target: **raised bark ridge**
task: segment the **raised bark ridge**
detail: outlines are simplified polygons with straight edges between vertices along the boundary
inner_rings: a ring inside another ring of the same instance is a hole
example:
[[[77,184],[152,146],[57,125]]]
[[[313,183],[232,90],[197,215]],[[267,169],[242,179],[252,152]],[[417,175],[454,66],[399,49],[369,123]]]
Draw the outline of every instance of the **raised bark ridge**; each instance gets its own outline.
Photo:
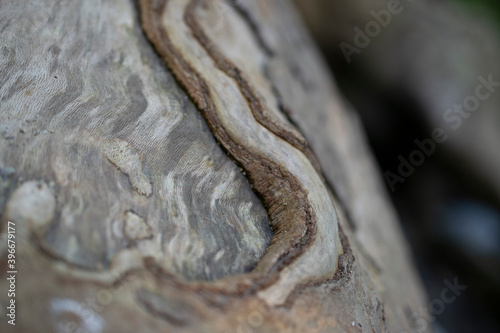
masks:
[[[257,293],[269,303],[274,305],[283,304],[293,289],[299,284],[312,279],[331,278],[337,269],[338,257],[342,252],[338,231],[338,223],[335,208],[320,174],[317,163],[304,138],[297,131],[264,108],[247,75],[228,59],[222,53],[210,39],[198,22],[197,10],[201,4],[209,7],[209,1],[185,1],[181,0],[157,1],[141,1],[142,20],[145,31],[156,48],[205,117],[215,137],[245,170],[256,192],[262,197],[269,214],[274,235],[266,253],[253,272],[242,276],[226,278],[219,292],[240,294]],[[203,286],[214,291],[216,283]]]

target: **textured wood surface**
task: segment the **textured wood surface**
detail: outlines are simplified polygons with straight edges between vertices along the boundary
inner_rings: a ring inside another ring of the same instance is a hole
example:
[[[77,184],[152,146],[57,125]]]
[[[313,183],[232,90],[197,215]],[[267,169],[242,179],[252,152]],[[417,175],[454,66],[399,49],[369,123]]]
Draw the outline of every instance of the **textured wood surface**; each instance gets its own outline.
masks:
[[[179,0],[130,2],[66,1],[52,2],[48,0],[26,4],[14,1],[1,3],[0,113],[3,138],[0,149],[2,222],[13,220],[19,228],[20,246],[19,328],[23,331],[86,332],[235,332],[311,331],[321,332],[409,330],[410,321],[405,314],[419,308],[424,299],[391,208],[388,204],[354,113],[347,111],[300,21],[287,1],[203,1]],[[6,246],[3,238],[1,252],[3,261]],[[139,11],[147,37],[142,33]]]
[[[15,168],[13,175],[3,178],[3,187],[9,187],[9,195],[25,181],[39,181],[47,185],[57,200],[57,207],[45,233],[37,240],[45,252],[58,259],[87,270],[122,269],[113,264],[122,257],[154,256],[166,268],[187,279],[212,279],[245,271],[254,266],[267,247],[270,235],[266,213],[242,174],[219,147],[196,109],[176,84],[145,39],[137,21],[137,11],[130,3],[48,2],[34,2],[30,5],[12,2],[2,4],[2,73],[0,122],[3,130],[0,159],[2,169]],[[152,230],[148,239],[126,239],[123,228],[132,215]],[[23,196],[19,196],[20,203],[9,202],[5,208],[4,219],[21,220],[30,215],[28,204],[22,205]]]
[[[203,2],[203,9],[200,1],[165,1],[159,2],[143,1],[141,5],[144,25],[148,35],[205,116],[216,137],[234,158],[246,169],[255,189],[263,198],[271,218],[274,236],[269,248],[252,275],[247,276],[252,280],[251,290],[260,294],[269,304],[282,305],[292,290],[307,279],[332,276],[336,269],[338,256],[341,251],[338,235],[338,223],[335,209],[322,179],[307,156],[308,149],[295,143],[305,141],[300,134],[287,130],[290,125],[285,121],[271,118],[276,112],[267,114],[257,93],[262,89],[272,97],[271,84],[254,91],[255,83],[221,52],[221,48],[208,36],[198,20],[198,10],[213,14],[212,23],[217,19],[217,5],[213,2]],[[234,10],[225,12],[224,29],[227,33],[219,39],[228,45],[222,51],[246,63],[246,57],[258,60],[258,49],[250,28],[232,17],[238,15]],[[269,118],[257,122],[256,112],[261,112]],[[246,45],[251,49],[257,49],[256,55],[249,54],[241,45]],[[277,106],[276,100],[269,99],[266,104]],[[258,75],[259,66],[248,69]],[[231,31],[235,34],[231,37],[226,35]],[[211,18],[206,16],[208,26]],[[237,39],[242,43],[231,43]]]

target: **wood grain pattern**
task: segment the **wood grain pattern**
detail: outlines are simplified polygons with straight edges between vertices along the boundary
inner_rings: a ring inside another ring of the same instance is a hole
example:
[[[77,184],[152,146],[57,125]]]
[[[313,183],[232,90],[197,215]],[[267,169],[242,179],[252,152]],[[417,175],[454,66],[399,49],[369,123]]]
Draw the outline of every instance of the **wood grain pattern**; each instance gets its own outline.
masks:
[[[39,0],[25,4],[18,1],[2,1],[0,8],[1,70],[0,100],[0,202],[3,222],[14,218],[19,226],[19,298],[23,303],[18,329],[24,332],[241,332],[377,332],[411,330],[405,307],[418,307],[422,302],[394,222],[392,212],[372,177],[377,177],[358,124],[342,103],[323,65],[287,0],[227,1],[169,0],[161,11],[161,1],[144,1],[139,5],[126,1],[71,1]],[[320,174],[305,137],[322,163],[325,177]],[[5,267],[5,239],[0,240],[0,267]],[[156,51],[144,35],[140,25],[139,8],[144,25]],[[0,290],[6,288],[6,280],[0,275]],[[332,196],[323,178],[336,193]],[[320,127],[324,119],[330,128]],[[379,197],[372,205],[369,197]]]
[[[132,266],[141,267],[141,257],[153,255],[164,268],[189,280],[210,280],[252,269],[266,249],[271,236],[266,212],[239,170],[218,146],[197,110],[179,88],[147,42],[137,21],[137,13],[132,4],[56,1],[34,2],[26,6],[16,1],[3,1],[1,7],[1,49],[0,122],[3,132],[0,142],[0,167],[4,170],[12,167],[16,172],[2,180],[8,189],[4,194],[5,199],[24,181],[36,180],[48,185],[57,199],[57,209],[48,232],[38,239],[42,248],[52,256],[87,271],[106,270],[125,272]],[[149,239],[127,240],[123,233],[129,211],[145,221],[155,237]],[[4,220],[12,217],[13,213],[3,215]]]
[[[253,273],[247,276],[252,280],[251,290],[255,290],[270,304],[282,304],[294,288],[308,279],[333,276],[337,266],[337,259],[342,251],[338,234],[338,223],[335,209],[322,179],[307,156],[310,152],[300,135],[286,129],[287,124],[278,123],[269,117],[270,113],[263,109],[251,86],[240,70],[220,53],[198,24],[195,11],[202,2],[169,0],[160,2],[146,1],[141,2],[145,30],[155,46],[203,113],[216,137],[227,150],[246,170],[255,189],[263,198],[270,217],[274,235],[269,248]],[[182,21],[186,28],[179,27]]]

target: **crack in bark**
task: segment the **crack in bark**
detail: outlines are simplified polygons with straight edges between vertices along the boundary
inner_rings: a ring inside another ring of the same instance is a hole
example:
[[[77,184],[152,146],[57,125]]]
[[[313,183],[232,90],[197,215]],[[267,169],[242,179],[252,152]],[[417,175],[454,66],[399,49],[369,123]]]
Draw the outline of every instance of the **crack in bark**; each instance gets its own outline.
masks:
[[[244,73],[233,63],[223,55],[205,33],[197,21],[194,13],[196,9],[203,2],[200,0],[194,0],[189,3],[185,13],[185,21],[191,29],[193,35],[203,47],[217,65],[217,67],[237,82],[241,92],[246,99],[254,117],[260,124],[277,136],[286,141],[306,155],[318,173],[320,173],[319,163],[309,147],[307,142],[303,136],[293,129],[284,124],[280,124],[278,120],[276,120],[264,109],[260,100],[254,90],[249,83],[244,77]],[[255,32],[255,28],[250,30]]]
[[[142,24],[147,36],[173,73],[180,84],[187,92],[206,120],[214,136],[234,159],[244,168],[254,189],[262,198],[271,220],[273,231],[273,237],[266,253],[252,272],[211,282],[184,283],[163,270],[149,259],[145,265],[159,277],[168,276],[167,280],[176,287],[195,292],[201,295],[205,293],[230,296],[245,296],[252,295],[268,287],[278,280],[280,272],[299,258],[314,243],[317,232],[317,217],[308,199],[309,192],[293,174],[282,165],[268,157],[262,152],[246,147],[244,142],[240,142],[229,133],[224,126],[211,95],[211,89],[205,80],[183,56],[173,43],[162,22],[168,0],[140,0]],[[217,67],[236,82],[256,121],[275,135],[303,153],[317,172],[318,177],[322,180],[319,164],[303,137],[297,131],[287,128],[269,116],[251,86],[245,79],[242,72],[230,61],[223,56],[203,31],[196,19],[194,12],[201,1],[191,0],[184,13],[184,19],[192,34],[212,59]]]

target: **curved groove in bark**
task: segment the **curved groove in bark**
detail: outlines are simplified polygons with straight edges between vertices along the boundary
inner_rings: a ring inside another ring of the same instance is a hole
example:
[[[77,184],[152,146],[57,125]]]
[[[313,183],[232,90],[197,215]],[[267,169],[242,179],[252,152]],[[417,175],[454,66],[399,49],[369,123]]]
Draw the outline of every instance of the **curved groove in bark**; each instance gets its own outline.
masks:
[[[193,35],[203,47],[207,53],[211,56],[218,68],[232,78],[237,82],[241,92],[245,97],[254,117],[258,123],[265,127],[270,131],[304,153],[313,165],[318,173],[321,174],[319,163],[310,148],[305,138],[295,129],[281,122],[264,109],[260,100],[249,82],[245,79],[244,74],[237,66],[223,55],[214,44],[203,30],[196,18],[195,12],[196,8],[202,4],[204,0],[192,0],[189,4],[185,13],[185,21],[191,29]]]
[[[336,213],[313,156],[304,138],[297,132],[269,117],[259,100],[239,69],[222,55],[204,34],[196,20],[194,10],[201,2],[197,0],[140,0],[143,28],[158,52],[202,113],[215,137],[240,165],[246,170],[255,190],[262,198],[269,215],[274,235],[267,251],[253,272],[208,283],[191,283],[175,282],[179,287],[228,295],[244,295],[257,293],[270,304],[282,304],[290,293],[298,284],[311,279],[330,279],[337,269],[338,257],[342,251],[338,233],[338,223]],[[189,28],[191,38],[175,35],[180,28],[168,30],[168,24],[181,24],[169,16],[169,2],[176,2],[174,9],[182,8],[181,16]],[[244,121],[246,107],[254,121]],[[229,90],[227,94],[217,90],[220,84]],[[231,99],[231,107],[225,107],[224,99]],[[239,92],[231,95],[230,84]],[[155,270],[160,275],[169,275],[165,272]],[[147,262],[149,268],[153,267],[155,263]],[[251,138],[244,134],[252,132]],[[227,77],[220,83],[220,77]],[[207,69],[206,62],[212,63]],[[200,56],[203,60],[197,61]]]

